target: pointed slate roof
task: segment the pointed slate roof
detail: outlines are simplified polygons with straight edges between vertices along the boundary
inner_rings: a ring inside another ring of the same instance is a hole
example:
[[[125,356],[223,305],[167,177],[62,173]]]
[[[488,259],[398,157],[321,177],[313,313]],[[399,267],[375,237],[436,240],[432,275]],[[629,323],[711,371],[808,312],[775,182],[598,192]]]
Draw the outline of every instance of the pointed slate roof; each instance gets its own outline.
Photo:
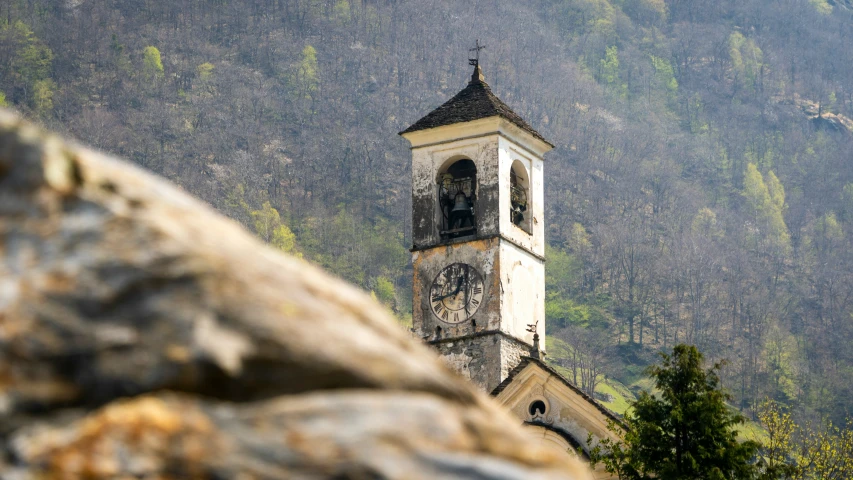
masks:
[[[496,96],[492,92],[490,87],[484,80],[480,67],[477,65],[467,86],[452,98],[428,114],[400,133],[401,134],[464,122],[496,116],[504,118],[535,137],[553,147],[554,146],[535,130]]]

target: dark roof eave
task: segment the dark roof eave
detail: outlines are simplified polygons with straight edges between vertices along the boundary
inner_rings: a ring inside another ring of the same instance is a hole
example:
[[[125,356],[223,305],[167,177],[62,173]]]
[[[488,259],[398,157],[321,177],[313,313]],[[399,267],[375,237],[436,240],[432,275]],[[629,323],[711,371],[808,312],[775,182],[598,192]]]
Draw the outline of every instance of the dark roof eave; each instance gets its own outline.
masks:
[[[531,133],[530,131],[523,128],[519,127],[522,131],[529,134],[537,140],[545,144],[551,149],[555,148],[556,146],[542,137],[541,135]],[[402,136],[409,133],[420,131],[429,130],[435,128],[440,128],[445,126],[454,125],[452,124],[445,125],[441,125],[433,127],[413,129],[411,127],[403,131],[397,133]],[[498,115],[494,115],[493,117],[498,117],[503,119],[509,121],[515,125],[515,123],[508,119],[502,116]],[[481,120],[480,118],[475,120],[469,120],[472,121]],[[492,118],[490,117],[482,117],[485,118]],[[464,122],[456,122],[459,123],[466,123]]]
[[[467,87],[462,90],[449,100],[432,111],[401,132],[400,135],[417,131],[498,116],[512,123],[535,138],[552,147],[555,147],[496,96],[492,92],[488,84],[477,75],[478,69]]]

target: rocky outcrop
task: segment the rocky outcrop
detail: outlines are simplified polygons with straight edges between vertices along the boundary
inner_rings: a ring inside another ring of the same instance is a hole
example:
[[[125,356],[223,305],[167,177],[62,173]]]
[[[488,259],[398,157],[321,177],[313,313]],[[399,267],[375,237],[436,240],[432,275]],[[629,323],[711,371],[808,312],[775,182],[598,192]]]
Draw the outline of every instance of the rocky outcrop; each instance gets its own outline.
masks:
[[[409,338],[369,296],[308,264],[268,248],[236,225],[166,182],[128,164],[66,142],[0,110],[0,468],[0,478],[100,478],[129,476],[152,478],[586,478],[585,470],[560,453],[532,448],[517,423],[490,400],[447,370],[431,351]]]

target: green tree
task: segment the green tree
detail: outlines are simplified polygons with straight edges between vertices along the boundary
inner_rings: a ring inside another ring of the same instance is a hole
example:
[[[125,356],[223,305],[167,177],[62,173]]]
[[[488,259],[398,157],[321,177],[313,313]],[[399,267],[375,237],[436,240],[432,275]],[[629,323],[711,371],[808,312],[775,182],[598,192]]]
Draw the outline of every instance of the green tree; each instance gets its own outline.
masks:
[[[723,232],[718,223],[715,212],[706,207],[699,210],[699,211],[693,219],[691,226],[691,230],[694,235],[700,235],[709,238],[717,238],[722,236]]]
[[[300,97],[308,99],[313,98],[313,94],[318,88],[319,83],[318,76],[318,66],[315,47],[308,45],[302,51],[302,57],[297,68],[296,75],[296,87]]]
[[[214,69],[214,65],[208,62],[206,62],[197,66],[196,71],[198,78],[203,82],[207,81],[211,78]]]
[[[751,461],[760,445],[753,441],[738,441],[736,426],[746,421],[743,416],[730,410],[726,403],[731,397],[721,389],[718,373],[722,365],[716,364],[706,371],[702,365],[703,355],[693,346],[681,344],[675,347],[671,355],[661,353],[662,363],[647,368],[647,373],[655,380],[656,394],[643,391],[625,416],[625,430],[611,424],[611,429],[621,437],[620,443],[605,439],[591,449],[592,464],[603,463],[608,472],[618,475],[620,479],[753,479],[757,469]]]
[[[569,241],[567,246],[574,252],[581,254],[585,252],[591,245],[590,237],[584,226],[578,222],[574,222],[572,225]]]
[[[762,443],[758,463],[760,474],[759,478],[763,480],[796,478],[798,469],[796,463],[792,461],[791,453],[796,426],[789,411],[782,408],[773,401],[765,401],[756,412],[760,423],[765,427],[766,437]]]
[[[146,80],[153,82],[164,77],[164,70],[159,49],[153,46],[147,46],[143,51],[143,74]]]
[[[759,456],[760,479],[765,480],[787,479],[794,480],[809,480],[813,479],[830,480],[845,480],[853,478],[853,424],[849,419],[845,429],[840,429],[827,420],[822,427],[816,429],[808,425],[797,425],[788,410],[772,401],[765,401],[758,410],[757,415],[767,434]]]
[[[232,218],[239,220],[244,226],[249,227],[254,226],[253,211],[244,197],[246,196],[245,188],[242,184],[238,184],[232,189],[227,191],[223,202],[227,215]]]
[[[393,282],[384,276],[380,276],[376,278],[376,285],[374,291],[378,300],[390,308],[395,309],[395,304],[396,294]]]
[[[733,32],[729,38],[729,52],[736,83],[740,83],[749,88],[753,87],[761,80],[760,75],[763,70],[763,52],[756,44],[753,39],[744,37],[740,32]]]
[[[275,208],[271,206],[270,201],[265,201],[261,209],[253,211],[251,214],[256,232],[264,241],[268,242],[272,241],[274,229],[281,223],[279,212]]]
[[[39,39],[35,35],[28,25],[20,21],[15,21],[0,27],[0,44],[4,44],[13,48],[15,53],[9,65],[10,69],[14,76],[19,76],[26,84],[31,85],[37,81],[48,77],[54,55],[52,51]]]
[[[619,74],[619,60],[617,47],[615,46],[606,47],[605,58],[600,60],[600,73],[601,79],[605,84],[614,85],[619,79],[618,72]]]
[[[619,70],[620,63],[617,46],[606,47],[605,57],[599,61],[599,80],[606,85],[614,89],[618,96],[623,97],[627,96],[627,85],[620,83]]]
[[[0,22],[0,79],[5,77],[12,82],[10,86],[23,88],[27,102],[39,113],[52,109],[52,100],[53,82],[49,80],[54,55],[50,48],[41,41],[33,32],[28,25],[20,21],[6,23]],[[6,52],[12,53],[7,57]]]
[[[271,206],[270,201],[265,201],[261,209],[252,211],[251,215],[256,233],[262,239],[278,249],[288,253],[295,253],[296,245],[295,234],[282,222],[278,210]],[[301,257],[297,252],[296,256]]]
[[[797,460],[797,474],[793,478],[800,480],[820,479],[825,480],[848,480],[853,478],[853,423],[848,419],[847,425],[843,430],[827,421],[823,428],[815,430],[807,428],[800,432],[801,442],[792,453]]]
[[[784,212],[786,206],[785,203],[785,194],[784,187],[776,176],[773,171],[768,171],[766,178],[766,183],[772,204],[780,212]]]
[[[665,59],[651,55],[650,57],[655,74],[655,79],[667,92],[669,98],[674,99],[678,89],[678,83],[676,79],[674,70],[670,62]]]
[[[785,196],[784,189],[781,183],[772,171],[768,172],[768,180],[766,184],[762,175],[753,163],[749,163],[744,178],[744,187],[743,194],[746,198],[754,221],[753,227],[757,230],[758,235],[752,235],[755,241],[760,239],[782,254],[787,253],[790,248],[790,236],[783,214],[785,207]]]
[[[562,294],[568,294],[579,282],[582,272],[582,262],[577,257],[557,248],[546,245],[546,253],[548,260],[546,267],[546,284],[549,291],[558,292]]]
[[[296,252],[296,241],[295,234],[291,231],[287,225],[279,224],[273,231],[272,239],[270,243],[278,249],[287,253],[291,253],[298,257],[302,257],[301,253]]]
[[[52,80],[48,79],[39,80],[34,83],[32,89],[32,107],[39,115],[43,115],[53,109],[53,99],[55,84]]]

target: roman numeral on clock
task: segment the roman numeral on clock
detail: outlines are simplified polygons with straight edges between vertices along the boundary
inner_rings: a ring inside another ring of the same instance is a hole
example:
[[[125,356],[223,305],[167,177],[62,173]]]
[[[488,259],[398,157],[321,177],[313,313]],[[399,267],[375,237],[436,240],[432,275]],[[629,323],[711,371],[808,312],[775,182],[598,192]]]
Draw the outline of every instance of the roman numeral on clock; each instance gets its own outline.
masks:
[[[425,298],[425,305],[438,320],[453,324],[458,324],[472,318],[484,301],[485,285],[482,277],[475,267],[464,263],[453,263],[446,266],[437,274],[429,288],[424,292]]]

